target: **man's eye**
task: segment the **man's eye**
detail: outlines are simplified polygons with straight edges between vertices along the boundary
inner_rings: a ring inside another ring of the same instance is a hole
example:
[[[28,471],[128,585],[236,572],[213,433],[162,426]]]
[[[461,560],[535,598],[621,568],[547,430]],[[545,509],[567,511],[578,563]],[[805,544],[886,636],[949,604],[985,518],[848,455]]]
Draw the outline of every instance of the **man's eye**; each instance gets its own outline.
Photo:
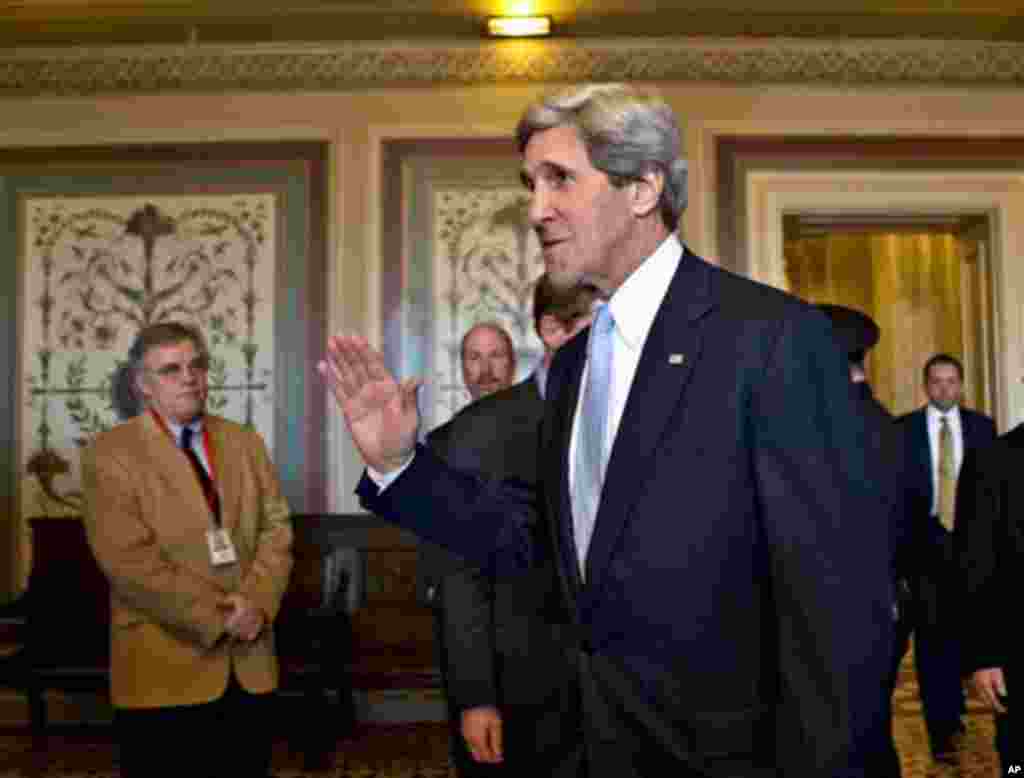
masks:
[[[547,175],[548,184],[554,188],[563,188],[570,182],[571,177],[567,171],[560,169],[552,169]]]

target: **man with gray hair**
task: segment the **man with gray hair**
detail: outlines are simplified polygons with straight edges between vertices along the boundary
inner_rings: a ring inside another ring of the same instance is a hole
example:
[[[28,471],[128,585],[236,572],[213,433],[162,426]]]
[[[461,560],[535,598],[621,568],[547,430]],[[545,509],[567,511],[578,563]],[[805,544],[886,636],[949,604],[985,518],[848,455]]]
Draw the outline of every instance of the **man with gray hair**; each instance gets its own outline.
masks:
[[[510,479],[497,485],[451,467],[416,442],[415,379],[399,383],[361,335],[331,337],[321,367],[369,471],[356,489],[365,508],[485,565],[493,575],[513,578],[551,558],[552,629],[563,629],[573,670],[570,691],[552,690],[551,709],[578,723],[558,740],[534,746],[559,758],[550,775],[595,778],[821,776],[868,777],[884,712],[892,629],[888,529],[860,517],[882,512],[845,362],[820,311],[793,297],[720,270],[684,248],[676,234],[687,192],[680,126],[667,102],[624,85],[588,85],[541,97],[527,109],[516,130],[531,218],[549,276],[562,286],[591,282],[606,298],[587,333],[561,348],[550,367],[537,457],[539,481],[534,487]]]
[[[272,628],[292,568],[290,515],[264,442],[255,431],[206,412],[209,356],[203,336],[191,326],[171,322],[149,325],[139,332],[120,377],[128,376],[142,410],[131,419],[97,436],[83,453],[84,518],[91,548],[111,587],[111,694],[120,744],[120,769],[125,778],[195,775],[266,777],[269,769],[272,739],[272,692],[279,683]],[[121,403],[120,410],[130,417],[132,403]]]

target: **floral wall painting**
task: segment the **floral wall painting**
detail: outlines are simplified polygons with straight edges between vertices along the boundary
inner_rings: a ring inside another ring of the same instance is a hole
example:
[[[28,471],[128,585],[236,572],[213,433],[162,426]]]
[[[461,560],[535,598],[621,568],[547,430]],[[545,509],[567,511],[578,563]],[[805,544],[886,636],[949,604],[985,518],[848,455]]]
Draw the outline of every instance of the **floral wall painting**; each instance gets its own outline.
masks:
[[[462,383],[460,349],[462,336],[475,323],[489,321],[499,322],[510,334],[516,347],[519,378],[525,376],[540,358],[541,348],[533,327],[532,300],[534,285],[543,268],[538,242],[525,214],[529,202],[520,187],[507,188],[482,188],[440,189],[434,193],[434,287],[436,291],[434,357],[438,389],[434,421],[439,424],[468,401],[468,395]]]
[[[80,449],[96,434],[119,422],[110,400],[112,378],[138,331],[147,324],[176,320],[198,325],[207,337],[211,352],[209,410],[256,428],[273,447],[273,408],[276,197],[271,193],[153,196],[23,197],[20,206],[21,301],[19,456],[23,469],[20,497],[21,516],[79,514],[78,466]]]
[[[528,196],[519,179],[519,164],[507,139],[436,139],[385,144],[384,203],[401,203],[401,231],[390,230],[393,221],[386,219],[382,236],[382,306],[385,357],[398,374],[425,378],[419,399],[423,433],[445,422],[470,400],[462,380],[460,350],[462,336],[476,323],[495,320],[511,334],[517,353],[517,379],[528,377],[542,356],[542,346],[534,330],[532,314],[533,285],[544,270],[539,245],[528,219]]]

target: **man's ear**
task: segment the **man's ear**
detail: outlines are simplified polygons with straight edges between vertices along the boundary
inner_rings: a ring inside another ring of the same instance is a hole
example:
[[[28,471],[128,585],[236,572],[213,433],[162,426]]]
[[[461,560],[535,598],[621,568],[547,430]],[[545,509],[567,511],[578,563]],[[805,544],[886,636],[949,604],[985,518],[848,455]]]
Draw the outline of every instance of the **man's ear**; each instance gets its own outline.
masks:
[[[647,216],[656,210],[665,184],[664,175],[662,171],[652,168],[630,183],[631,193],[631,203],[634,215],[639,216]]]
[[[148,392],[145,387],[145,378],[143,369],[138,369],[135,374],[131,383],[134,390],[134,393],[140,405],[144,405],[148,397]]]
[[[537,326],[538,336],[544,344],[547,349],[555,349],[559,347],[564,339],[565,329],[559,320],[554,316],[550,314],[544,314],[541,317]]]

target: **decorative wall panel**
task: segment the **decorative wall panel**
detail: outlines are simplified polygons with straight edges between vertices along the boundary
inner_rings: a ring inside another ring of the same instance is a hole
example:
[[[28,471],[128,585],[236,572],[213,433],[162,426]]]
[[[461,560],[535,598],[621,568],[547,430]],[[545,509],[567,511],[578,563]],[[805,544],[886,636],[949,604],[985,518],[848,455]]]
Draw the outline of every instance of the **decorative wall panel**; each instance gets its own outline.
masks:
[[[54,481],[54,468],[69,469],[70,483],[78,483],[79,447],[118,421],[110,401],[112,379],[139,329],[156,322],[181,321],[198,326],[207,336],[211,354],[209,411],[255,427],[273,447],[274,302],[275,286],[275,197],[267,193],[194,197],[26,197],[21,204],[22,298],[25,302],[21,347],[20,460],[27,465],[21,492],[21,513],[26,516],[79,512],[77,492],[62,491]]]
[[[433,197],[434,249],[435,329],[432,347],[437,393],[431,413],[431,424],[441,423],[468,401],[469,396],[462,382],[460,347],[462,336],[475,322],[498,321],[511,336],[516,346],[520,377],[525,376],[541,357],[541,348],[533,327],[532,302],[534,283],[544,269],[537,240],[526,219],[527,201],[520,188],[507,189],[462,187],[437,189]]]
[[[493,321],[504,327],[513,339],[517,356],[517,379],[527,377],[542,356],[542,347],[533,329],[532,298],[535,281],[544,270],[538,243],[526,217],[527,197],[518,179],[518,164],[514,156],[481,158],[466,141],[462,153],[442,145],[406,154],[391,154],[401,172],[401,187],[387,201],[403,203],[402,243],[384,251],[384,353],[399,374],[426,378],[419,398],[425,432],[443,423],[470,399],[462,380],[460,348],[462,336],[475,323]],[[392,221],[385,211],[384,223]]]

